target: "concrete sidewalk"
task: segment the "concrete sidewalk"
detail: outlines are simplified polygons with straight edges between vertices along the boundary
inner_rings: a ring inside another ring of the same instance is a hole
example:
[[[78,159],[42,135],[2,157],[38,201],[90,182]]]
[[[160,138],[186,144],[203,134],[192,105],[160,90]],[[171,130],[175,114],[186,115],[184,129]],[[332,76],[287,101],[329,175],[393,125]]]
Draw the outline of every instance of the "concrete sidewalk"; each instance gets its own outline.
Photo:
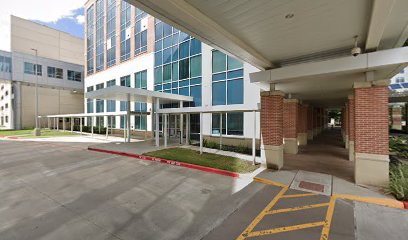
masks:
[[[292,189],[296,179],[303,181],[304,172],[292,171],[270,171],[266,170],[256,176],[257,182],[248,186],[265,185],[262,189],[255,194],[247,203],[235,212],[219,226],[206,236],[203,240],[230,239],[271,239],[285,239],[290,240],[300,239],[347,240],[362,239],[379,240],[388,239],[392,240],[405,239],[408,233],[408,210],[394,208],[399,206],[396,201],[380,194],[333,177],[332,185],[329,196],[311,193],[316,191],[303,191]],[[355,198],[348,198],[344,197],[356,193]]]

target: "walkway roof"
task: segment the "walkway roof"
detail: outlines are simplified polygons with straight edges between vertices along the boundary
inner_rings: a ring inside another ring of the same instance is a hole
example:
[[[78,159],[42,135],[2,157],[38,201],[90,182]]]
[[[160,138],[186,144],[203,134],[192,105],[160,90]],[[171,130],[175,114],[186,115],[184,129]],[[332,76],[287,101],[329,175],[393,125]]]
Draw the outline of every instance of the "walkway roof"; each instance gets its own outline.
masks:
[[[127,0],[132,4],[139,8],[214,47],[236,56],[241,59],[263,70],[306,61],[320,60],[340,56],[349,55],[354,42],[353,37],[358,35],[358,45],[366,52],[402,47],[408,36],[408,0],[315,0],[311,1],[297,0],[219,0],[215,1],[191,0],[176,0],[172,1],[152,0]]]
[[[142,89],[133,88],[121,86],[111,86],[111,87],[100,89],[95,91],[89,92],[85,94],[85,98],[96,99],[114,100],[121,101],[127,101],[130,96],[130,101],[135,102],[142,102],[153,103],[156,98],[160,99],[161,104],[178,102],[182,101],[185,102],[189,102],[193,101],[193,97],[161,92],[154,91]]]

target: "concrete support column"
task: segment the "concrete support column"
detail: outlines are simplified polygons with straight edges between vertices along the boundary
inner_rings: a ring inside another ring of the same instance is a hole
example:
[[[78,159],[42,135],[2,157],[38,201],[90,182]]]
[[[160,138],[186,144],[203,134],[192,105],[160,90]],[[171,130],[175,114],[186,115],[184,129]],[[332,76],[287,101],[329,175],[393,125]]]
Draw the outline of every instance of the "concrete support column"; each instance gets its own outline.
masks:
[[[313,135],[314,137],[313,130],[313,107],[309,106],[307,108],[307,139],[309,140],[313,140]]]
[[[297,137],[298,129],[297,131],[298,126],[297,122],[298,120],[299,110],[298,106],[300,102],[296,99],[284,99],[283,114],[285,120],[283,123],[284,150],[285,153],[296,154],[298,153],[298,141]]]
[[[281,169],[283,166],[283,99],[284,93],[280,91],[273,90],[268,92],[261,92],[261,119],[260,123],[261,137],[262,142],[261,147],[261,156],[262,160],[266,162],[267,168],[274,169]]]
[[[298,140],[299,146],[303,146],[307,144],[308,137],[307,132],[307,119],[308,121],[307,114],[308,109],[307,105],[299,104],[298,131]]]
[[[393,106],[392,109],[392,124],[391,128],[397,130],[402,130],[402,111],[401,106]]]
[[[349,159],[350,161],[354,161],[355,159],[355,142],[354,144],[355,138],[355,122],[354,124],[355,118],[355,104],[354,95],[350,95],[348,98],[348,103],[349,111],[348,118],[349,116],[348,126],[349,134],[348,132],[349,142],[348,140],[349,146]]]
[[[356,82],[354,85],[355,115],[354,113],[355,125],[355,180],[357,184],[373,185],[382,186],[388,182],[389,176],[389,143],[388,118],[389,114],[388,109],[388,87],[389,81],[378,81],[374,82]]]

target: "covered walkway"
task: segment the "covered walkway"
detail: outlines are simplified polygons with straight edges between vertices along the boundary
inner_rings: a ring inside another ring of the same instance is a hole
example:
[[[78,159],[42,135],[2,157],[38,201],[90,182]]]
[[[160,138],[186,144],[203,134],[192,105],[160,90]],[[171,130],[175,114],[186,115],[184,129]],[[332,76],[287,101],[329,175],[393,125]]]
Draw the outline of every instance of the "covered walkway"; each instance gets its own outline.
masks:
[[[290,170],[302,170],[329,174],[354,183],[354,162],[349,160],[348,151],[344,146],[344,142],[343,142],[340,128],[335,128],[333,129],[329,129],[323,130],[321,134],[317,136],[306,145],[299,147],[299,151],[298,154],[284,154],[285,162],[283,169]]]

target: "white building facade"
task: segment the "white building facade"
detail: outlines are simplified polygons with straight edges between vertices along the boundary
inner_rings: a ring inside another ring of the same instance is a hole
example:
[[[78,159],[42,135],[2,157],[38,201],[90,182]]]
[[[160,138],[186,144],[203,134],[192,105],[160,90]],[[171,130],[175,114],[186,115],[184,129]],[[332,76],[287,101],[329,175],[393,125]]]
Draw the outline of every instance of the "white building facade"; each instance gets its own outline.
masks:
[[[223,143],[227,145],[241,145],[250,146],[254,133],[254,116],[252,112],[229,112],[230,106],[239,107],[243,109],[256,109],[260,100],[260,90],[258,86],[249,82],[249,74],[258,71],[255,67],[237,60],[207,45],[159,20],[154,18],[123,1],[109,1],[98,0],[87,2],[85,6],[86,18],[86,66],[85,91],[88,92],[115,85],[190,96],[194,98],[193,102],[185,103],[183,107],[204,107],[208,110],[214,109],[215,113],[204,113],[203,120],[203,134],[205,139],[217,142],[220,135],[220,119],[222,118],[222,133]],[[116,112],[122,112],[127,110],[126,102],[115,101],[111,100],[85,99],[85,113]],[[138,135],[144,135],[146,130],[151,137],[154,129],[154,114],[140,115],[131,116],[131,124],[132,134]],[[125,128],[125,116],[97,117],[94,126],[112,127],[118,131]],[[180,131],[180,114],[170,114],[169,121],[169,136],[179,137]],[[200,121],[199,114],[190,114],[190,139],[197,139],[200,131]],[[130,111],[152,113],[155,104],[137,103],[131,103]],[[161,108],[180,108],[179,103],[161,105]],[[255,129],[256,135],[259,139],[259,129]],[[259,113],[257,113],[257,125],[259,126]],[[91,124],[91,119],[87,119],[87,125]],[[162,129],[162,121],[160,116],[160,129]]]

